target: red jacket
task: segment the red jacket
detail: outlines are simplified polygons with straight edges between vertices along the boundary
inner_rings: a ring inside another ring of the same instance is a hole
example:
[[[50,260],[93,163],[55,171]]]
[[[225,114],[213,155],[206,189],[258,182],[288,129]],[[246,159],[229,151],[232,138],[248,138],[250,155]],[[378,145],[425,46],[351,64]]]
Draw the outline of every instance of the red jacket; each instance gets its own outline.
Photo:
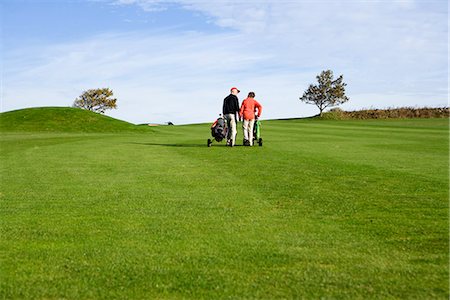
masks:
[[[249,120],[255,119],[255,113],[257,110],[257,115],[259,119],[260,115],[261,117],[262,107],[258,101],[257,101],[253,98],[246,98],[242,103],[239,114],[242,118],[242,115],[244,119]]]

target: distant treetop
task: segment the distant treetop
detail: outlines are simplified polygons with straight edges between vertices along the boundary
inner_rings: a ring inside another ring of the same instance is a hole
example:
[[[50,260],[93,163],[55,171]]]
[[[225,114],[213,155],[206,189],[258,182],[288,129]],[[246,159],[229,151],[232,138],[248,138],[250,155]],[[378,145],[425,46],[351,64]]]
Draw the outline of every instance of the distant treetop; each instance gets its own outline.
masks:
[[[116,105],[117,100],[116,98],[112,98],[113,94],[112,90],[108,88],[101,88],[99,89],[90,89],[84,92],[74,101],[73,106],[74,107],[80,108],[100,113],[104,113],[108,109],[117,109],[117,103]]]

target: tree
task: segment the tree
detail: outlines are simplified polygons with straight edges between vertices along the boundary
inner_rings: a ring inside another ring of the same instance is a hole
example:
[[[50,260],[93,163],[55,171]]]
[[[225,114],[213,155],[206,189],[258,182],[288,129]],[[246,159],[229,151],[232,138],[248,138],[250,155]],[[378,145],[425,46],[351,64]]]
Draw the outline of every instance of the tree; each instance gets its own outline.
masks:
[[[73,103],[73,107],[76,107],[96,112],[103,113],[108,109],[117,109],[117,103],[116,105],[117,100],[116,98],[112,98],[113,94],[112,90],[108,88],[102,88],[100,89],[90,89],[82,93]]]
[[[333,73],[330,69],[326,71],[322,71],[320,75],[316,76],[318,83],[317,85],[311,84],[301,97],[299,99],[304,102],[308,104],[315,104],[319,108],[320,112],[320,116],[322,116],[323,110],[328,107],[336,106],[345,103],[350,99],[345,95],[345,89],[346,83],[343,82],[343,75],[341,75],[335,80],[333,80]]]

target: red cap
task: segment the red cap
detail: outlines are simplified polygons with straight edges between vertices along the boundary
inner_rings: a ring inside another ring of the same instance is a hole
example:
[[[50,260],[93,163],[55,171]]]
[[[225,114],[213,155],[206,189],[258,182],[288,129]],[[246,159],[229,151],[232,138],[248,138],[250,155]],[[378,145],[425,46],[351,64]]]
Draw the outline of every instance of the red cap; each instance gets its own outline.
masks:
[[[238,93],[241,91],[235,87],[233,87],[229,90],[232,91],[234,89],[235,89],[239,92]]]

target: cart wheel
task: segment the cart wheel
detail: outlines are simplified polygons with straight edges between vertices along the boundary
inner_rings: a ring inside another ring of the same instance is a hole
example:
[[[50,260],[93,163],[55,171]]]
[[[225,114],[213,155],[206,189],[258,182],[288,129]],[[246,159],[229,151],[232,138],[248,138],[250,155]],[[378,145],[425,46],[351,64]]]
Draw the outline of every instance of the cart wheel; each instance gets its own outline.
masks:
[[[258,143],[260,147],[263,145],[263,141],[262,138],[259,138]]]
[[[212,141],[213,140],[209,139],[207,141],[207,146],[210,147],[211,147]]]

